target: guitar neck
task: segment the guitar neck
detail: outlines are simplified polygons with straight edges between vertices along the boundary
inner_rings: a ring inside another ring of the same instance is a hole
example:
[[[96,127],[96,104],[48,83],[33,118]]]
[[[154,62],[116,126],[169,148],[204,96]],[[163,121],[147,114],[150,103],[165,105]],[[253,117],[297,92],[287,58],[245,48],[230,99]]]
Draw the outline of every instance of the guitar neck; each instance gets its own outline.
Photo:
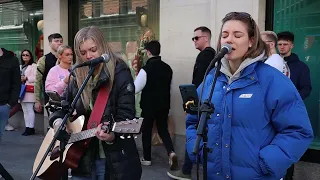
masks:
[[[138,118],[140,119],[129,120],[118,122],[116,122],[110,127],[103,125],[101,129],[105,131],[109,132],[109,130],[113,130],[111,131],[114,132],[124,134],[135,134],[140,132],[140,129],[142,124],[143,118]],[[72,134],[68,142],[69,143],[73,143],[90,138],[94,137],[97,131],[97,128],[93,128],[93,129],[86,130],[76,133]]]
[[[85,130],[78,133],[72,134],[70,138],[68,143],[73,143],[83,140],[93,137],[94,137],[97,131],[97,128],[92,128],[94,129]]]

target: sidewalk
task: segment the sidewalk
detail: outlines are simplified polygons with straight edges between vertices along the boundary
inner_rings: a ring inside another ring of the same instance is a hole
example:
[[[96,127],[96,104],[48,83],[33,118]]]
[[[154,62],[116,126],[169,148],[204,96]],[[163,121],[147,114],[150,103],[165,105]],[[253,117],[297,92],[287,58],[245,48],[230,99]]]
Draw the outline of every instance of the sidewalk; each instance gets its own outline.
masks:
[[[0,161],[2,164],[13,177],[16,180],[27,180],[31,178],[32,172],[33,163],[36,155],[44,137],[39,135],[31,136],[21,136],[21,131],[17,130],[10,132],[6,131],[4,135],[2,143],[0,146]],[[152,166],[148,167],[143,166],[142,180],[166,180],[171,179],[167,175],[168,162],[164,162],[164,160],[159,157],[154,157]]]
[[[34,160],[44,136],[37,135],[33,136],[21,136],[22,131],[17,130],[10,132],[6,131],[3,138],[2,143],[0,146],[0,161],[2,164],[13,177],[16,180],[29,180],[32,174],[32,169]],[[171,179],[167,176],[168,162],[166,158],[164,158],[165,153],[164,151],[164,147],[160,146],[155,146],[157,147],[153,147],[152,158],[152,166],[143,166],[143,172],[141,180],[169,180]],[[319,180],[320,174],[320,165],[318,164],[303,162],[298,162],[295,167],[295,176],[294,180],[298,180],[302,179],[309,180]],[[193,169],[193,179],[196,179],[195,167]],[[141,148],[139,142],[137,142],[141,155]],[[179,160],[180,160],[184,157],[178,154]],[[200,173],[200,177],[202,180],[202,173]],[[139,138],[136,140],[139,141]]]

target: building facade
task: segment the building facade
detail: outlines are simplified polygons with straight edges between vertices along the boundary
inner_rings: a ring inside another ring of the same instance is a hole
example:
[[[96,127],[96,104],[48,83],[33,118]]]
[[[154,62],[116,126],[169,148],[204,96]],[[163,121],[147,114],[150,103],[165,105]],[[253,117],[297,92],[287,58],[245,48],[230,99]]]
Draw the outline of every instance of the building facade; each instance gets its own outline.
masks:
[[[24,49],[31,49],[34,53],[43,31],[37,27],[40,20],[44,20],[43,33],[43,49],[45,54],[49,52],[47,37],[52,33],[58,32],[63,35],[65,44],[73,45],[73,37],[80,28],[93,25],[101,27],[106,39],[112,46],[114,50],[122,54],[131,67],[134,63],[134,58],[145,39],[159,39],[162,45],[161,55],[164,61],[168,63],[174,71],[172,87],[172,102],[171,117],[174,123],[174,133],[183,136],[185,132],[185,119],[178,85],[191,82],[193,67],[198,52],[195,48],[191,39],[194,29],[199,26],[208,26],[213,32],[211,44],[215,49],[222,18],[231,11],[240,11],[250,13],[257,23],[261,30],[273,30],[277,32],[289,30],[295,33],[296,38],[294,51],[298,54],[300,59],[310,67],[313,88],[310,97],[305,101],[316,137],[310,149],[320,149],[320,115],[319,111],[320,85],[317,80],[317,74],[320,68],[320,49],[320,0],[209,0],[99,0],[81,0],[77,1],[69,0],[35,0],[8,1],[0,0],[0,46],[14,50],[17,54]]]

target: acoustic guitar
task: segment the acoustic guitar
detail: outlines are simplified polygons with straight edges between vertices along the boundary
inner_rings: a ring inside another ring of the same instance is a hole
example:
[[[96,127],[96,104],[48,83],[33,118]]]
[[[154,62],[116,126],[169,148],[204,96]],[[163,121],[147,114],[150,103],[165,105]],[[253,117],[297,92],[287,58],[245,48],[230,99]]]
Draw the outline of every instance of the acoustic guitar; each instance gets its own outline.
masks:
[[[70,138],[65,148],[63,157],[62,161],[63,163],[62,168],[65,173],[69,168],[73,169],[78,167],[78,164],[81,158],[84,154],[86,150],[86,139],[94,137],[97,131],[97,128],[86,130],[82,130],[84,125],[85,120],[84,116],[79,116],[75,121],[68,123],[67,128],[70,134]],[[60,142],[57,140],[54,146],[49,153],[41,167],[37,175],[38,178],[46,180],[55,180],[59,179],[60,169],[59,165],[60,155]],[[115,122],[110,126],[103,126],[103,128],[107,128],[106,131],[110,131],[118,133],[123,134],[120,138],[131,138],[135,134],[140,133],[140,129],[143,121],[143,117],[138,119],[128,120],[119,122]],[[45,137],[41,145],[37,155],[34,162],[33,169],[33,173],[34,173],[41,161],[55,134],[54,129],[50,128]]]

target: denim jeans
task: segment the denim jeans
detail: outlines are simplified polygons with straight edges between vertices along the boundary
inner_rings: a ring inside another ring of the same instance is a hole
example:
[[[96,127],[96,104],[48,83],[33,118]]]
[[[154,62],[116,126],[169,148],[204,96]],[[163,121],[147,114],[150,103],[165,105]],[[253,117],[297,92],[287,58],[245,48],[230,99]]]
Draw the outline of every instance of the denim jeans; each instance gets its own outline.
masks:
[[[9,117],[10,109],[10,107],[9,106],[5,104],[6,105],[0,105],[0,137],[1,139],[5,130],[5,126],[7,125]]]
[[[106,165],[106,159],[99,159],[95,161],[95,170],[94,168],[91,176],[92,177],[80,177],[74,176],[73,175],[72,180],[105,180],[105,175],[106,171],[105,173]]]

